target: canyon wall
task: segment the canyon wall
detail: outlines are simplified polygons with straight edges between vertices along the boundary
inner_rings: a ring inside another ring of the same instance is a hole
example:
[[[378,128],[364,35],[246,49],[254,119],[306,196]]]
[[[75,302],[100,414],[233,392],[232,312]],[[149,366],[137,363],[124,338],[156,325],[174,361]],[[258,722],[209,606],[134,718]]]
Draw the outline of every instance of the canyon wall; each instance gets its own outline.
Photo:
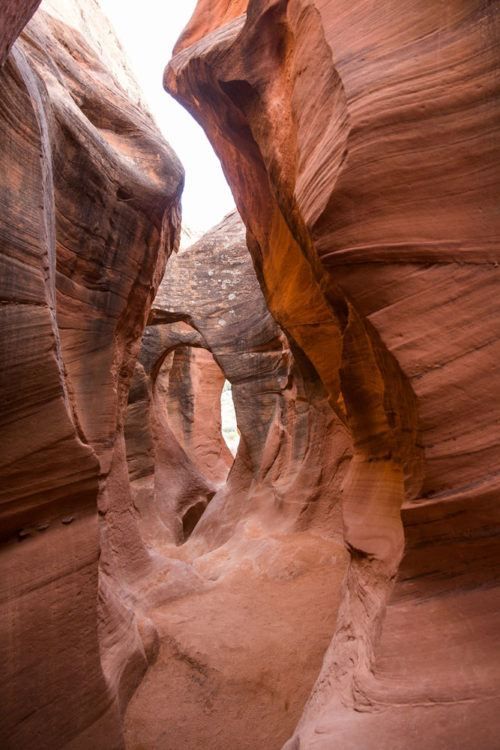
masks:
[[[38,3],[5,1],[0,11],[0,656],[4,669],[0,695],[0,745],[11,750],[159,750],[280,750],[421,750],[495,750],[498,744],[499,480],[500,219],[499,63],[500,11],[488,0],[386,0],[200,0],[164,76],[167,89],[200,121],[220,158],[237,203],[236,211],[188,248],[179,249],[183,169],[148,114],[119,45],[96,0],[46,0],[31,20]],[[234,461],[221,436],[220,396],[225,380],[231,383],[240,439]]]
[[[223,485],[233,462],[233,457],[227,446],[222,433],[222,416],[221,397],[225,382],[224,374],[209,351],[202,348],[185,347],[179,346],[172,352],[168,362],[164,363],[161,374],[163,383],[157,383],[158,389],[163,386],[167,417],[175,437],[187,454],[203,475],[210,478],[215,485]]]
[[[498,376],[500,275],[498,195],[500,175],[498,43],[500,13],[494,2],[447,0],[441,4],[390,0],[382,4],[336,0],[259,0],[216,4],[200,1],[165,73],[166,88],[200,121],[221,160],[247,231],[250,251],[269,309],[296,350],[316,373],[338,423],[344,425],[353,450],[342,485],[342,540],[349,554],[336,628],[316,685],[287,748],[359,748],[405,750],[422,746],[494,749],[498,738],[498,661],[495,655],[495,624],[498,618],[499,382]],[[212,517],[211,504],[199,533]],[[322,528],[328,534],[328,515]]]
[[[183,169],[149,117],[128,95],[101,57],[97,36],[113,34],[94,2],[72,3],[74,15],[85,22],[85,39],[75,26],[56,17],[53,2],[37,12],[18,39],[13,41],[37,3],[3,3],[1,11],[1,58],[13,45],[0,71],[0,277],[1,398],[0,421],[0,565],[1,569],[0,646],[3,669],[0,693],[0,743],[3,748],[122,748],[121,715],[153,652],[153,631],[137,605],[137,586],[154,565],[140,538],[130,501],[123,432],[123,423],[130,380],[147,316],[168,255],[177,244],[180,233],[179,201],[183,183]]]

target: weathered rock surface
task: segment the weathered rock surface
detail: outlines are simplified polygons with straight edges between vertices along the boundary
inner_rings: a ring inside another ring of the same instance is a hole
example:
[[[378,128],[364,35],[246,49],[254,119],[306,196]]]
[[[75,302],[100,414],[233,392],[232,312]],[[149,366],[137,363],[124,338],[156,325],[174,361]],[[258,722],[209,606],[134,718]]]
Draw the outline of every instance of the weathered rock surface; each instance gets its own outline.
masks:
[[[0,73],[0,349],[0,491],[1,573],[0,640],[2,671],[0,694],[0,744],[4,749],[122,748],[120,714],[151,657],[153,630],[133,604],[136,582],[154,566],[139,536],[131,508],[123,436],[123,420],[130,378],[149,309],[167,257],[180,235],[178,202],[183,180],[180,164],[147,115],[131,101],[102,62],[88,25],[86,39],[72,26],[39,9],[11,50]],[[8,3],[1,8],[2,56],[35,3]],[[80,18],[87,18],[111,35],[106,20],[83,1],[74,4]]]
[[[136,367],[129,398],[125,431],[132,501],[139,514],[142,539],[155,549],[165,543],[181,543],[190,532],[229,470],[230,459],[220,431],[220,395],[224,378],[209,352],[190,348],[200,346],[198,334],[188,326],[165,326],[161,331],[146,329],[140,359]],[[183,381],[177,380],[176,359],[183,376]],[[210,387],[207,393],[202,390],[208,381]],[[196,435],[202,435],[201,443],[195,441]],[[200,409],[193,408],[199,401]],[[208,426],[203,419],[208,416]]]
[[[170,560],[171,571],[151,594],[149,611],[160,637],[159,657],[130,704],[126,720],[127,748],[158,748],[168,743],[170,748],[278,748],[291,733],[315,678],[335,622],[347,555],[341,542],[340,485],[351,447],[344,425],[335,417],[316,374],[305,361],[296,361],[287,341],[268,312],[246,245],[245,230],[237,214],[232,214],[186,251],[172,255],[153,307],[140,355],[140,366],[151,378],[140,400],[132,389],[126,431],[133,492],[145,539]],[[215,486],[209,465],[202,466],[175,423],[186,424],[185,412],[193,413],[193,434],[209,431],[212,457],[219,456],[216,437],[201,413],[192,412],[191,405],[206,397],[206,408],[214,409],[215,399],[198,378],[198,353],[211,353],[231,385],[241,438],[226,484]],[[181,351],[186,372],[181,383],[161,381],[163,367]],[[174,427],[185,451],[171,442]],[[158,415],[162,413],[163,433],[157,440]],[[138,451],[140,444],[154,447],[147,455]],[[200,473],[208,486],[203,499]],[[175,398],[181,418],[172,408]]]
[[[270,311],[315,370],[352,442],[352,458],[342,486],[342,537],[350,555],[336,629],[317,684],[288,748],[360,748],[402,750],[420,747],[495,748],[498,740],[499,665],[493,636],[498,619],[499,381],[498,377],[500,276],[498,195],[500,174],[498,43],[500,14],[497,4],[479,1],[431,3],[389,1],[385,5],[339,0],[254,0],[238,3],[200,3],[166,72],[165,85],[202,123],[223,164],[248,231],[249,245]],[[406,535],[407,550],[399,569]]]

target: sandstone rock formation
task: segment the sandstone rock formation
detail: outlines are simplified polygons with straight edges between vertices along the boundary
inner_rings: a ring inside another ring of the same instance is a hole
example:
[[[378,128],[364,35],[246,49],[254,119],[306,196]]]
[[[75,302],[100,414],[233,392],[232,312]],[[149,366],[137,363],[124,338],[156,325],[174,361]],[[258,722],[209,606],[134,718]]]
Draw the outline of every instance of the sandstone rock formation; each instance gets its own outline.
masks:
[[[336,629],[315,688],[287,748],[398,750],[424,747],[495,748],[498,742],[499,668],[495,638],[498,615],[499,385],[498,375],[500,278],[498,196],[500,173],[498,44],[500,15],[497,3],[446,1],[442,3],[400,2],[373,3],[339,0],[261,0],[211,3],[202,0],[180,40],[165,76],[166,87],[200,121],[218,153],[248,232],[250,250],[270,311],[319,378],[339,422],[345,426],[352,456],[342,487],[342,540],[349,554]],[[327,516],[321,531],[332,529]]]
[[[47,0],[29,22],[38,3],[6,0],[0,9],[0,658],[4,669],[0,691],[0,746],[9,750],[334,750],[497,749],[500,730],[498,684],[500,429],[498,369],[500,294],[498,5],[483,0],[428,2],[413,0],[201,0],[165,74],[166,87],[198,118],[218,152],[239,209],[188,248],[181,247],[180,206],[183,169],[154,127],[116,39],[96,0]],[[233,461],[220,432],[220,394],[226,379],[231,383],[241,441]]]
[[[89,21],[112,33],[94,3],[74,3],[79,17],[88,19],[87,36],[40,9],[14,44],[0,71],[0,341],[0,491],[1,573],[0,642],[2,669],[0,696],[0,744],[4,749],[123,748],[120,716],[151,655],[153,632],[135,600],[136,583],[154,567],[138,533],[130,502],[123,436],[123,420],[131,374],[149,310],[168,255],[180,236],[179,200],[183,182],[182,168],[146,113],[131,101],[102,61],[91,35]],[[37,3],[8,3],[0,8],[2,58]]]
[[[245,230],[237,214],[232,214],[193,246],[171,257],[147,326],[130,400],[126,430],[132,490],[144,539],[167,560],[170,571],[151,592],[149,613],[161,639],[159,656],[128,709],[126,721],[127,747],[131,750],[169,746],[171,750],[232,747],[243,749],[279,747],[292,731],[318,671],[335,620],[346,556],[341,540],[339,489],[350,451],[346,430],[329,406],[324,389],[308,363],[295,357],[286,339],[270,315],[256,277],[246,243]],[[220,453],[213,427],[202,415],[216,409],[212,388],[207,389],[199,379],[197,352],[212,355],[231,385],[240,434],[239,447],[226,483],[214,483],[214,463],[203,466],[174,422],[186,423],[185,414],[191,413],[189,430],[195,434],[210,433],[204,444],[215,459]],[[181,386],[168,360],[181,351],[184,374]],[[206,407],[198,418],[193,406],[204,399]],[[181,438],[182,447],[173,442],[173,431]]]

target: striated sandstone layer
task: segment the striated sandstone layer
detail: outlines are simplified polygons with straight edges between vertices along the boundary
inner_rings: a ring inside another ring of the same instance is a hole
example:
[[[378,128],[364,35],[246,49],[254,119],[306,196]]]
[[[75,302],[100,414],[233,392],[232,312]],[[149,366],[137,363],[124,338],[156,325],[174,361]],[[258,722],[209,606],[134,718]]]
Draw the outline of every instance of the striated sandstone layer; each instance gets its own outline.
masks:
[[[74,2],[75,15],[87,21],[85,39],[75,27],[40,9],[14,44],[0,72],[0,349],[0,534],[0,640],[2,675],[0,694],[0,745],[11,750],[122,748],[121,714],[153,651],[153,631],[135,603],[137,583],[153,566],[140,538],[130,502],[122,426],[130,379],[149,308],[162,274],[167,254],[176,246],[180,234],[179,201],[184,176],[180,164],[149,118],[127,95],[102,61],[91,34],[113,34],[94,2]],[[2,4],[2,33],[19,31],[21,15],[34,3]],[[16,25],[5,26],[4,13],[15,6]]]
[[[126,737],[128,750],[153,750],[166,746],[174,750],[279,748],[292,732],[315,679],[336,620],[347,555],[343,547],[339,506],[340,486],[351,451],[347,430],[328,405],[326,393],[314,370],[291,346],[269,313],[247,249],[245,228],[237,214],[232,214],[191,247],[171,257],[151,313],[129,402],[126,432],[132,490],[144,539],[169,562],[150,591],[148,612],[159,634],[159,656],[132,700],[126,715]],[[211,356],[231,384],[240,435],[238,449],[226,483],[214,482],[214,463],[203,465],[184,437],[186,423],[192,435],[204,435],[205,458],[220,456],[212,419],[207,426],[205,414],[217,408],[213,393],[199,378],[199,361],[213,383]],[[184,375],[180,384],[171,363],[180,352]],[[204,401],[205,409],[195,408]]]
[[[220,158],[248,232],[249,247],[271,313],[319,377],[331,407],[352,441],[352,457],[342,485],[342,537],[350,556],[336,628],[317,683],[288,748],[399,750],[426,747],[494,750],[498,742],[499,666],[494,635],[500,606],[498,583],[499,419],[500,273],[498,194],[500,186],[499,6],[480,0],[433,3],[390,0],[382,5],[356,0],[264,0],[210,4],[201,0],[165,74],[166,87],[202,124]]]

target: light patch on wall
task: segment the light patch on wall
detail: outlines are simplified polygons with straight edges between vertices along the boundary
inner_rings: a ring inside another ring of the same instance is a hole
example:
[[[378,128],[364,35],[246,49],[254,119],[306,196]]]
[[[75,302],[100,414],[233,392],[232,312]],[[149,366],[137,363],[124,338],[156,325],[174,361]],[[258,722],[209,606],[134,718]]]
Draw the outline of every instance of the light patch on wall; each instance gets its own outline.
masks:
[[[227,445],[233,456],[237,453],[240,437],[237,425],[236,415],[233,401],[231,384],[226,379],[221,396],[221,427],[223,437]]]

